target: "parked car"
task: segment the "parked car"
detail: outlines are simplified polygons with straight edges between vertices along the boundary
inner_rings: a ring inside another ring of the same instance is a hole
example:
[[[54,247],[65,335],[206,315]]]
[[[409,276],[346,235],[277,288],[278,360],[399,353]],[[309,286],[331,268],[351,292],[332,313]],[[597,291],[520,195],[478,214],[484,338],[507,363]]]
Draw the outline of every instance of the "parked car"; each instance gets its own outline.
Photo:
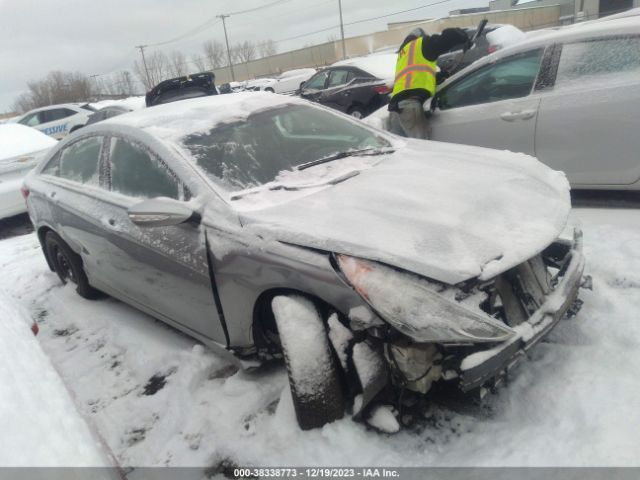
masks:
[[[440,56],[437,61],[437,65],[443,73],[443,77],[448,77],[467,67],[477,60],[507,46],[516,39],[522,40],[525,36],[524,32],[511,25],[489,24],[488,23],[474,42],[474,46],[464,53],[462,48],[458,46],[453,47],[450,51]],[[478,28],[462,28],[472,40]]]
[[[85,125],[89,116],[96,110],[88,104],[80,104],[70,103],[66,104],[53,105],[32,110],[21,116],[16,122],[34,128],[56,139],[60,139]]]
[[[574,189],[640,189],[640,137],[633,134],[640,124],[640,16],[635,16],[585,25],[580,28],[565,28],[524,41],[480,60],[442,85],[431,103],[424,108],[433,110],[430,119],[432,139],[509,150],[533,155],[553,169],[564,171]],[[382,110],[367,120],[373,124],[389,129],[386,111]]]
[[[25,202],[21,195],[20,190],[25,177],[29,170],[35,167],[43,154],[57,143],[54,139],[30,127],[14,123],[0,124],[0,219],[6,218],[23,213],[27,211]]]
[[[218,94],[215,84],[215,75],[211,72],[204,72],[195,74],[173,78],[161,82],[157,85],[145,95],[145,103],[147,107],[187,99]]]
[[[121,106],[115,105],[105,107],[98,110],[89,116],[86,125],[93,124],[113,117],[119,115],[132,111],[131,109]]]
[[[242,86],[240,91],[257,91],[264,90],[265,86],[274,84],[273,83],[277,80],[273,78],[255,78],[257,79],[252,79],[241,82]]]
[[[565,176],[522,154],[433,142],[425,153],[423,141],[406,140],[374,129],[357,120],[294,97],[255,92],[189,100],[115,117],[91,126],[59,144],[25,181],[29,210],[48,265],[65,282],[75,282],[78,294],[91,299],[99,290],[127,302],[250,366],[284,355],[299,425],[309,429],[343,416],[347,404],[357,417],[387,384],[422,396],[434,382],[448,382],[467,392],[495,382],[531,347],[547,334],[574,303],[584,264],[579,233],[565,227],[571,204]]]
[[[395,74],[396,54],[382,53],[340,61],[320,71],[302,85],[300,96],[304,98],[333,108],[358,118],[365,117],[382,106],[388,104]]]
[[[316,73],[316,69],[312,68],[304,68],[302,69],[298,69],[286,71],[284,72],[276,78],[263,85],[260,89],[274,93],[292,93],[301,90],[304,83],[308,80]]]

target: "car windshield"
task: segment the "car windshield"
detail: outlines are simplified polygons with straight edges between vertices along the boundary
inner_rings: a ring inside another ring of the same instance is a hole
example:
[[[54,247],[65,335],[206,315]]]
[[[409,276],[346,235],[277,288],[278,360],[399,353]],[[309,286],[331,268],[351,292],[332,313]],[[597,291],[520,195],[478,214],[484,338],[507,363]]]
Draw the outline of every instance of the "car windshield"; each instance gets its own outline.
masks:
[[[389,147],[390,143],[378,134],[348,119],[316,107],[301,105],[288,105],[257,112],[240,121],[216,125],[212,130],[204,133],[195,133],[182,138],[179,143],[186,148],[199,167],[216,183],[229,192],[233,192],[263,185],[275,180],[280,172],[294,170],[303,165],[307,168],[313,162],[339,161],[350,153],[357,154],[370,154]]]

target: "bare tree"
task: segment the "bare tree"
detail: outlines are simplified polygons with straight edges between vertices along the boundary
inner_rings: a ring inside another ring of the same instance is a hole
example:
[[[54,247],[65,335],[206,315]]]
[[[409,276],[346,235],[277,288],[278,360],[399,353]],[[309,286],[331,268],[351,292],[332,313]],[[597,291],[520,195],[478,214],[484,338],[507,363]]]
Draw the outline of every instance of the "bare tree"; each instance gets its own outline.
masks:
[[[40,107],[60,103],[81,102],[90,100],[95,89],[90,79],[85,75],[78,72],[71,72],[53,71],[48,73],[46,77],[40,80],[27,82],[27,91],[17,97],[14,104],[14,109],[21,112]]]
[[[171,75],[169,58],[164,53],[159,51],[156,51],[151,54],[146,54],[146,70],[144,63],[141,61],[136,60],[134,63],[134,72],[147,90],[149,90],[162,81],[166,79]]]
[[[243,42],[237,43],[232,50],[232,58],[234,58],[236,62],[241,63],[246,63],[256,58],[256,47],[254,43],[246,40]]]
[[[189,70],[187,63],[186,55],[180,51],[173,51],[170,58],[170,67],[171,75],[175,77],[179,77],[187,74]]]
[[[192,55],[191,59],[191,63],[195,65],[198,72],[201,72],[206,70],[206,66],[205,59],[196,55]]]
[[[276,44],[272,39],[268,39],[258,44],[258,48],[259,56],[262,58],[275,55],[277,52],[277,48]]]
[[[218,68],[223,66],[227,63],[225,60],[225,51],[224,47],[221,42],[209,40],[203,44],[204,57],[205,57],[208,64],[208,69],[213,69]]]

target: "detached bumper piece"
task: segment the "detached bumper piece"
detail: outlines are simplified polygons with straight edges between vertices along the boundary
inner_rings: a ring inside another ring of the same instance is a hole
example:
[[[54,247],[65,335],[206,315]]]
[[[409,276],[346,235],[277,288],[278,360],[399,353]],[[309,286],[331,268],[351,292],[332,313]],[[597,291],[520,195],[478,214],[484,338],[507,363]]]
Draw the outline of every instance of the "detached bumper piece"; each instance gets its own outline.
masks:
[[[578,290],[581,285],[585,262],[582,252],[582,233],[576,229],[572,239],[561,238],[548,247],[542,254],[502,275],[496,279],[495,287],[500,296],[505,313],[514,322],[510,324],[516,334],[512,338],[489,349],[474,352],[463,358],[456,371],[445,372],[445,378],[458,376],[460,389],[465,393],[487,385],[497,385],[507,372],[516,365],[526,352],[544,338],[568,312],[574,313],[581,304],[577,299]]]

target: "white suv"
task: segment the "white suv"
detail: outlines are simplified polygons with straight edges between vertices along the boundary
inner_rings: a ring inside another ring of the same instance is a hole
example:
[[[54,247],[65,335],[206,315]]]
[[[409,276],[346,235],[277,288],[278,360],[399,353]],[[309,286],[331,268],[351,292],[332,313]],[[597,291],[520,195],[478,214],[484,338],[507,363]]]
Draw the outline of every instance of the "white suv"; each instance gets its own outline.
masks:
[[[28,112],[17,120],[18,123],[35,128],[44,133],[56,139],[60,139],[77,129],[85,125],[90,115],[97,110],[87,104],[71,104],[65,104],[53,105],[32,110]]]

